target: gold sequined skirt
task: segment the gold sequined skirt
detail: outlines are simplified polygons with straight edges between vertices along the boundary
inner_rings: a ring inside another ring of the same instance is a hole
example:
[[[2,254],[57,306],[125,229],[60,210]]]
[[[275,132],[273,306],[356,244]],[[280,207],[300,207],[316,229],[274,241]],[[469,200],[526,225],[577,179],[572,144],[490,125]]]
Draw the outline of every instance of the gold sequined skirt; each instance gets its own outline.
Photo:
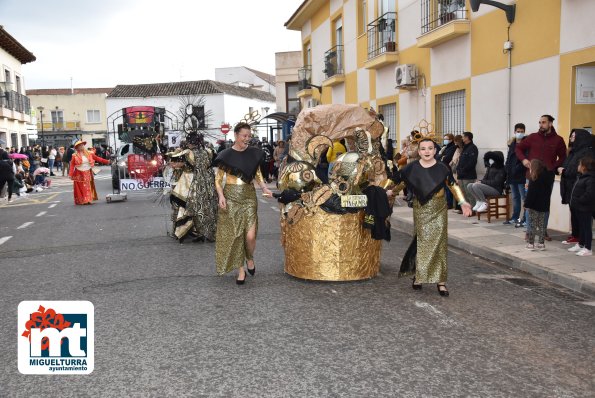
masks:
[[[415,230],[417,238],[416,274],[415,278],[417,283],[439,283],[446,282],[447,278],[447,252],[448,248],[447,237],[447,206],[444,194],[444,190],[440,190],[429,202],[422,206],[415,198],[413,204],[413,214]]]
[[[258,229],[257,207],[256,192],[253,184],[244,184],[240,185],[226,184],[223,190],[227,204],[227,208],[218,210],[215,250],[216,268],[217,274],[221,275],[242,267],[246,260],[252,259],[252,253],[248,252],[245,239],[247,233],[254,225]]]
[[[283,244],[285,251],[285,272],[301,279],[332,281],[351,281],[371,278],[377,275],[380,265],[381,240],[372,240],[370,230],[363,228],[364,212],[340,215],[327,213],[320,209],[315,209],[313,214],[304,216],[294,225],[289,225],[283,219],[281,223]]]

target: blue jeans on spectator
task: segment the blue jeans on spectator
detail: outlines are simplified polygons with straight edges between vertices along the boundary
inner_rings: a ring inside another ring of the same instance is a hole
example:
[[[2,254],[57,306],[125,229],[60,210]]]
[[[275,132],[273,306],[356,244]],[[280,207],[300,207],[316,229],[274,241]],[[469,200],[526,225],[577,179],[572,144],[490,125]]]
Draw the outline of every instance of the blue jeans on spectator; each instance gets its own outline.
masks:
[[[526,194],[525,187],[525,183],[514,183],[509,185],[510,187],[513,204],[512,220],[520,220],[520,214],[523,202],[524,202]],[[525,218],[525,216],[522,217]]]
[[[50,174],[54,173],[53,172],[53,168],[55,160],[56,159],[48,159],[48,167],[50,171]]]

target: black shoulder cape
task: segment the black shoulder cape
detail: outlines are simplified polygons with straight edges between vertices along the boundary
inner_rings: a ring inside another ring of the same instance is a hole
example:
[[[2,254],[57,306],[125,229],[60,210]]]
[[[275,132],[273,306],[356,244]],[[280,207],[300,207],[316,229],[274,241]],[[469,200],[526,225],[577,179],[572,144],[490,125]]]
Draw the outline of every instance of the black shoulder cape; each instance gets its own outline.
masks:
[[[422,205],[428,202],[434,194],[444,187],[444,183],[451,173],[449,169],[444,163],[437,161],[435,165],[425,168],[417,161],[415,161],[400,171],[401,179],[406,182],[408,189],[412,190],[418,200]]]
[[[238,151],[232,148],[226,149],[219,153],[215,159],[213,165],[223,170],[227,173],[231,174],[241,179],[246,183],[250,183],[254,178],[261,162],[265,154],[261,149],[254,147],[249,147],[242,151]]]

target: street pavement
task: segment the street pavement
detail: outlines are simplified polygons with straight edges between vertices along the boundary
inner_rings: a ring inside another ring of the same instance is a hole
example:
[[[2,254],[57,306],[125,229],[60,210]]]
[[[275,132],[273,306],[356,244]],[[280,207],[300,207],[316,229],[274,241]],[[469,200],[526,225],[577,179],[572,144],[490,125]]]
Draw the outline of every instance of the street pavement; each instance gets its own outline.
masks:
[[[451,246],[449,253],[449,298],[439,296],[435,286],[427,285],[420,291],[411,290],[410,279],[397,279],[398,268],[411,236],[395,229],[392,241],[383,245],[380,275],[368,281],[335,283],[307,282],[284,274],[277,206],[271,200],[259,199],[259,234],[255,258],[258,272],[242,286],[236,286],[233,275],[215,276],[214,244],[178,243],[167,235],[169,211],[156,194],[131,193],[127,202],[105,203],[105,194],[111,192],[110,179],[97,179],[101,200],[92,206],[74,206],[68,180],[43,193],[0,206],[0,239],[12,236],[0,244],[0,397],[62,396],[67,397],[406,397],[592,397],[594,392],[595,300],[591,295],[572,290]],[[95,305],[95,371],[87,376],[24,376],[17,371],[17,305],[23,300],[89,300]]]

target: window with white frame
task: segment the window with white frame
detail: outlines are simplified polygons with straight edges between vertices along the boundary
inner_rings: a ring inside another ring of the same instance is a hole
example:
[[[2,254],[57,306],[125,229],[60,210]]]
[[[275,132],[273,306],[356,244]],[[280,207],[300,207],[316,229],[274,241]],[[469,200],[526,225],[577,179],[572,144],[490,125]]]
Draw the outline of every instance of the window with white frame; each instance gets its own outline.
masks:
[[[465,90],[459,90],[437,95],[435,99],[436,123],[436,131],[439,135],[443,135],[449,133],[456,135],[462,134],[465,130],[465,100]]]
[[[389,128],[388,129],[388,138],[396,141],[397,122],[396,109],[396,103],[391,103],[393,104],[388,104],[379,106],[379,113],[383,115],[385,127]]]
[[[100,115],[100,111],[98,110],[87,110],[87,123],[101,123]]]

